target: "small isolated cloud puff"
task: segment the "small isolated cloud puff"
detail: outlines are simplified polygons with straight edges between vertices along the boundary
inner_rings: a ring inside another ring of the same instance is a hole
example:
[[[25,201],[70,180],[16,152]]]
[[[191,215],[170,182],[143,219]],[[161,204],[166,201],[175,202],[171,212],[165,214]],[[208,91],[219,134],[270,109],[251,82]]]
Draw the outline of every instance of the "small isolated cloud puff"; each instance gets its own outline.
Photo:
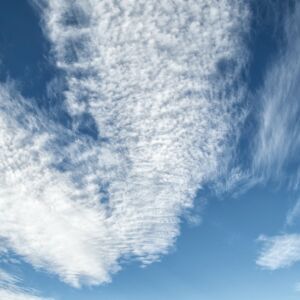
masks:
[[[299,58],[300,44],[300,33],[299,29],[300,11],[300,5],[297,3],[293,12],[287,16],[284,29],[285,37],[285,49],[281,52],[279,57],[267,74],[264,86],[261,92],[263,108],[260,121],[260,125],[257,143],[257,148],[254,154],[254,166],[255,172],[263,177],[263,179],[273,179],[288,182],[288,187],[299,191],[300,177],[299,158],[300,148],[300,124],[299,120],[300,110],[300,103],[299,99],[300,91],[300,62]],[[287,267],[300,260],[300,235],[296,234],[286,234],[273,237],[261,237],[260,239],[264,245],[257,262],[260,266],[274,270],[283,267]],[[299,201],[288,214],[286,221],[286,225],[292,225],[295,220],[299,215]]]
[[[41,268],[59,275],[60,279],[74,286],[108,282],[112,273],[120,269],[120,260],[133,257],[143,264],[151,263],[169,250],[179,233],[179,218],[186,209],[191,208],[198,188],[206,182],[215,179],[227,163],[224,158],[237,122],[235,107],[240,103],[243,90],[236,85],[246,60],[241,35],[248,27],[247,6],[239,0],[166,1],[114,1],[79,0],[75,1],[51,0],[34,3],[42,8],[44,30],[52,43],[58,67],[64,70],[67,87],[64,92],[69,114],[76,120],[87,114],[95,120],[99,136],[93,139],[78,133],[76,125],[73,132],[51,122],[45,116],[34,114],[22,106],[15,108],[15,102],[23,102],[20,96],[14,97],[4,85],[0,90],[0,197],[0,235],[7,242],[7,246],[37,268]]]
[[[258,239],[264,244],[262,250],[256,262],[260,266],[268,269],[275,270],[281,268],[288,267],[297,262],[300,261],[300,234],[286,234],[281,236],[269,237],[262,236]]]

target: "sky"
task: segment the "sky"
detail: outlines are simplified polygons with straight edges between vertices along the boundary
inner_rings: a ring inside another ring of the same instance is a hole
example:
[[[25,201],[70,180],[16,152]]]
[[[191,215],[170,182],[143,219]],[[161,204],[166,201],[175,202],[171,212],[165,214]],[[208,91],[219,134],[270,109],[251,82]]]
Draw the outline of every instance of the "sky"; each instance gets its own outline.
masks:
[[[129,300],[154,299],[171,300],[300,299],[300,100],[300,2],[292,0],[146,0],[1,0],[0,5],[0,300]]]

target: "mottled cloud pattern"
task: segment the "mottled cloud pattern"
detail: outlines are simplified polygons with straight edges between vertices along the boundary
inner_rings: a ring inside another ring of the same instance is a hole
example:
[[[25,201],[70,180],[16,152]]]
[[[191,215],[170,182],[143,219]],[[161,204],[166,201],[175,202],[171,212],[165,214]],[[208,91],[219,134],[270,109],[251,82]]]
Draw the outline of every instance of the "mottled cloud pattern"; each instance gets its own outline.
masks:
[[[64,73],[65,87],[63,91],[67,109],[73,120],[72,131],[54,123],[41,113],[34,111],[23,98],[6,85],[0,87],[0,198],[0,236],[6,241],[6,245],[34,266],[56,274],[64,281],[74,286],[85,284],[94,285],[110,281],[111,274],[119,270],[121,261],[133,258],[144,264],[153,262],[170,249],[179,233],[180,216],[192,206],[197,190],[206,183],[215,180],[226,167],[229,148],[239,121],[237,110],[244,92],[243,85],[238,83],[247,58],[242,39],[248,28],[249,13],[245,4],[238,0],[166,1],[113,1],[79,0],[75,1],[51,0],[34,2],[41,14],[44,32],[51,42],[56,65]],[[80,127],[87,117],[95,123],[96,130],[92,136],[81,131]]]

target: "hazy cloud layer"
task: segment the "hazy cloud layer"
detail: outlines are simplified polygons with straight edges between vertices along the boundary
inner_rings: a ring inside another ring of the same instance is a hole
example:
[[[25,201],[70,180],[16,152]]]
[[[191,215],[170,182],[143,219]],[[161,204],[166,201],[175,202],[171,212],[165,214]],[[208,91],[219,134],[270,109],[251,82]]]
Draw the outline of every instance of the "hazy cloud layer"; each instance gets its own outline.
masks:
[[[62,280],[75,286],[82,284],[97,284],[109,281],[111,273],[119,270],[121,260],[133,257],[145,264],[152,262],[168,251],[179,233],[179,218],[186,209],[191,208],[197,189],[207,182],[213,180],[226,168],[229,148],[239,120],[236,109],[243,94],[243,86],[238,84],[240,73],[247,59],[241,35],[248,29],[248,11],[244,3],[236,0],[170,1],[74,1],[52,0],[35,3],[41,10],[45,33],[51,41],[58,68],[64,71],[66,83],[64,94],[68,109],[73,119],[73,131],[53,123],[44,115],[35,110],[7,84],[0,87],[0,224],[0,237],[6,240],[6,245],[34,266],[58,274]],[[95,128],[93,135],[83,134],[82,127],[89,119]]]
[[[286,219],[286,225],[291,226],[293,226],[296,222],[297,224],[297,219],[299,222],[300,212],[300,199],[298,199],[295,203],[293,207],[288,211]]]

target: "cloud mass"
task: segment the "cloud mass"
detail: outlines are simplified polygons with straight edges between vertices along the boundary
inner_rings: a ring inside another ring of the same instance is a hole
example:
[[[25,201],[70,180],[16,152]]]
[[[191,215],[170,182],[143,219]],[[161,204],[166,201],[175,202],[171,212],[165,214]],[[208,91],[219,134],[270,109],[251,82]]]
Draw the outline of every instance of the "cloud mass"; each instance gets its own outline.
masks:
[[[93,285],[111,281],[111,274],[121,269],[121,261],[133,258],[144,264],[153,262],[170,249],[179,233],[180,216],[192,206],[197,190],[204,184],[217,178],[226,167],[229,145],[239,121],[235,108],[242,102],[243,86],[237,84],[246,61],[242,35],[247,32],[249,13],[245,4],[238,0],[200,1],[113,1],[80,0],[74,1],[51,0],[34,2],[41,14],[44,32],[51,42],[56,65],[64,73],[65,87],[63,93],[68,113],[72,118],[72,130],[52,121],[43,113],[34,111],[25,99],[6,84],[0,86],[0,224],[0,237],[5,239],[7,246],[36,268],[55,273],[64,281],[74,286],[85,284]],[[83,131],[82,127],[88,118],[96,126],[93,136]]]

